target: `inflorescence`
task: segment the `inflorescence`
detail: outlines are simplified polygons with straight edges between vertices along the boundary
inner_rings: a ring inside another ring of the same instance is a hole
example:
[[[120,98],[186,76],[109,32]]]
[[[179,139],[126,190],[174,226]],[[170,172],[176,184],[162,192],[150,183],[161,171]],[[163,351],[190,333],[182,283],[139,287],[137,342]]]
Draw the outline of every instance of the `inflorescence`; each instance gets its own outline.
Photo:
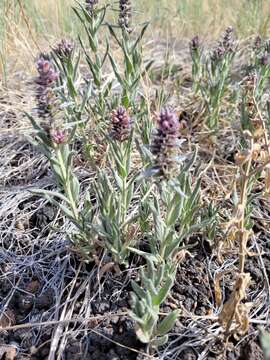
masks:
[[[39,117],[44,118],[51,116],[51,111],[53,100],[52,102],[53,95],[52,88],[54,84],[58,77],[57,73],[54,69],[47,55],[41,54],[37,62],[37,70],[39,74],[35,81],[37,85],[36,92],[37,105],[37,109]]]
[[[91,17],[94,15],[94,9],[95,5],[99,4],[98,3],[98,0],[86,0],[86,9]]]
[[[130,33],[132,30],[130,26],[131,18],[131,5],[130,0],[119,0],[119,17],[118,22],[120,27],[127,32]]]
[[[130,133],[131,129],[131,120],[126,109],[123,106],[119,106],[117,109],[113,110],[113,111],[111,115],[112,126],[111,137],[116,140],[120,142],[126,140]]]
[[[176,113],[169,108],[163,108],[157,116],[157,127],[153,139],[151,146],[151,150],[153,154],[156,158],[156,165],[159,170],[163,176],[167,176],[174,168],[176,163],[175,158],[177,151],[178,147],[179,125],[179,121]]]
[[[236,47],[234,35],[234,30],[230,25],[225,31],[220,40],[217,47],[213,50],[211,58],[212,58],[212,61],[217,61],[223,59],[226,55],[230,53],[234,53],[236,49]]]
[[[62,59],[64,58],[68,58],[71,56],[74,49],[74,44],[68,40],[64,39],[62,39],[59,43],[54,46],[53,49],[54,53],[60,58]]]

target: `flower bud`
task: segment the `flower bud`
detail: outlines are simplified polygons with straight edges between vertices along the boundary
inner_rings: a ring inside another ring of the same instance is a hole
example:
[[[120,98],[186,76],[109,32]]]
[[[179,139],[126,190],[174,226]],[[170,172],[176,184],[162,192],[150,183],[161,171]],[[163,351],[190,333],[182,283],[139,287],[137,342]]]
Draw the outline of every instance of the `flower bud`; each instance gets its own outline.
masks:
[[[95,5],[99,4],[98,3],[98,0],[86,0],[86,9],[91,17],[92,16],[94,15],[94,9]]]
[[[175,112],[168,108],[163,108],[157,116],[157,125],[156,129],[151,146],[152,153],[156,156],[156,165],[159,169],[164,176],[173,169],[175,164],[175,157],[178,147],[179,125],[179,121],[177,116]]]
[[[131,120],[128,114],[126,109],[122,106],[119,106],[117,109],[113,110],[111,117],[112,125],[111,137],[116,140],[121,142],[125,140],[126,140],[130,133],[131,127]]]
[[[66,132],[64,130],[58,129],[54,129],[56,130],[52,130],[50,136],[51,134],[51,139],[55,144],[60,145],[58,144],[63,144],[66,140]]]
[[[73,43],[65,39],[62,39],[60,42],[53,47],[53,50],[56,55],[58,55],[59,58],[69,58],[71,55],[74,49],[74,47]]]
[[[121,28],[129,33],[132,31],[131,26],[130,28],[131,16],[131,5],[130,0],[119,0],[119,16],[118,23]]]
[[[51,115],[51,110],[53,99],[52,92],[52,88],[54,84],[58,77],[57,73],[54,69],[50,61],[48,56],[42,54],[39,58],[36,64],[37,66],[38,76],[35,80],[36,85],[37,83],[36,93],[37,105],[37,109],[38,113],[41,118],[45,118],[49,115]]]

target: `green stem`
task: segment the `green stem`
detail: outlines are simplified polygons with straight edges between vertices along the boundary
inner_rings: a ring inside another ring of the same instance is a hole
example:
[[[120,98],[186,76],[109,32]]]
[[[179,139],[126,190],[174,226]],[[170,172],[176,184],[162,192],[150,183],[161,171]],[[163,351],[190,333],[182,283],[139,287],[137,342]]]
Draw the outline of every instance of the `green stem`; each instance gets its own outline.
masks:
[[[66,193],[75,220],[78,221],[79,217],[78,209],[77,208],[71,189],[71,185],[67,171],[63,158],[61,150],[60,146],[57,146],[56,150],[56,154],[58,162],[59,162],[64,192]]]

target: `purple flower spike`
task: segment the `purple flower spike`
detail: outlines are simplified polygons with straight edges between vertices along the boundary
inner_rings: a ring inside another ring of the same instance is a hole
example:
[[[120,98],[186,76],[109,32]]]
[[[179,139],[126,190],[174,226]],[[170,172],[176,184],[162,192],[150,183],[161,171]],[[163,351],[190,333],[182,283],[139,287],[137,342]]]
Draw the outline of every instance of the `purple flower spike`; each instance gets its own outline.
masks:
[[[262,46],[262,38],[260,36],[256,36],[255,41],[254,39],[253,49],[256,50],[260,50]]]
[[[179,126],[180,127],[178,118],[175,112],[168,108],[163,108],[157,116],[157,126],[156,131],[154,135],[153,140],[151,147],[152,152],[156,157],[156,165],[161,171],[164,175],[169,171],[173,169],[175,164],[174,156],[177,152],[178,146]]]
[[[261,65],[263,66],[267,65],[269,61],[269,57],[268,53],[264,53],[259,59]]]
[[[98,3],[98,0],[86,0],[86,9],[91,17],[92,16],[94,15],[94,9],[95,5],[99,4]]]
[[[193,37],[190,42],[190,47],[191,51],[196,51],[198,50],[200,46],[200,43],[199,36],[197,35]]]
[[[131,4],[130,0],[119,0],[119,16],[118,23],[120,27],[124,30],[129,33],[133,31],[132,30],[130,26],[131,18]]]
[[[51,132],[51,139],[55,144],[60,145],[58,144],[63,144],[66,140],[66,132],[64,130],[58,129],[56,129]]]
[[[54,84],[58,77],[57,73],[54,69],[51,63],[45,55],[41,55],[37,62],[37,69],[39,76],[35,79],[35,83],[38,85],[36,89],[37,109],[38,113],[41,118],[45,118],[49,115],[51,115],[51,110],[53,99],[52,92],[52,88]]]
[[[36,82],[38,85],[46,87],[51,85],[51,84],[55,82],[58,77],[58,75],[53,68],[51,62],[43,57],[42,58],[41,56],[37,62],[37,70],[39,74],[39,76],[36,80]]]
[[[131,127],[131,120],[128,114],[126,109],[122,106],[119,106],[117,109],[113,110],[111,117],[112,122],[112,126],[111,137],[116,140],[121,142],[125,140],[126,140],[130,133]]]
[[[53,47],[53,51],[61,58],[66,58],[70,57],[74,49],[74,47],[73,43],[65,39],[61,39],[63,40]]]
[[[213,50],[211,57],[211,58],[213,62],[221,60],[228,54],[230,53],[234,53],[236,51],[236,47],[234,35],[234,30],[231,26],[226,29],[219,42],[218,43],[217,47]]]

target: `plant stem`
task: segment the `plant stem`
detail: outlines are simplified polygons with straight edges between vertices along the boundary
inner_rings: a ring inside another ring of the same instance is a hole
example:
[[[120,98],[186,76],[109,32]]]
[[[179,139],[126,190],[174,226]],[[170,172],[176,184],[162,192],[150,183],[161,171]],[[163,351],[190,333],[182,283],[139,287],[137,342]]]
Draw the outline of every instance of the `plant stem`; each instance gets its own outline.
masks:
[[[57,146],[56,151],[56,156],[60,166],[61,176],[63,180],[63,187],[65,193],[66,193],[75,220],[78,221],[79,217],[78,211],[71,189],[71,185],[67,170],[63,159],[62,152],[60,146]]]
[[[247,232],[245,228],[245,210],[247,199],[247,192],[248,182],[250,178],[250,172],[251,168],[252,156],[254,144],[253,138],[251,138],[250,141],[250,150],[251,152],[248,160],[242,174],[242,182],[240,200],[240,204],[242,209],[241,218],[239,222],[239,228],[240,238],[239,251],[240,269],[240,273],[244,273],[244,268],[246,252],[246,246],[248,238],[248,236]]]

